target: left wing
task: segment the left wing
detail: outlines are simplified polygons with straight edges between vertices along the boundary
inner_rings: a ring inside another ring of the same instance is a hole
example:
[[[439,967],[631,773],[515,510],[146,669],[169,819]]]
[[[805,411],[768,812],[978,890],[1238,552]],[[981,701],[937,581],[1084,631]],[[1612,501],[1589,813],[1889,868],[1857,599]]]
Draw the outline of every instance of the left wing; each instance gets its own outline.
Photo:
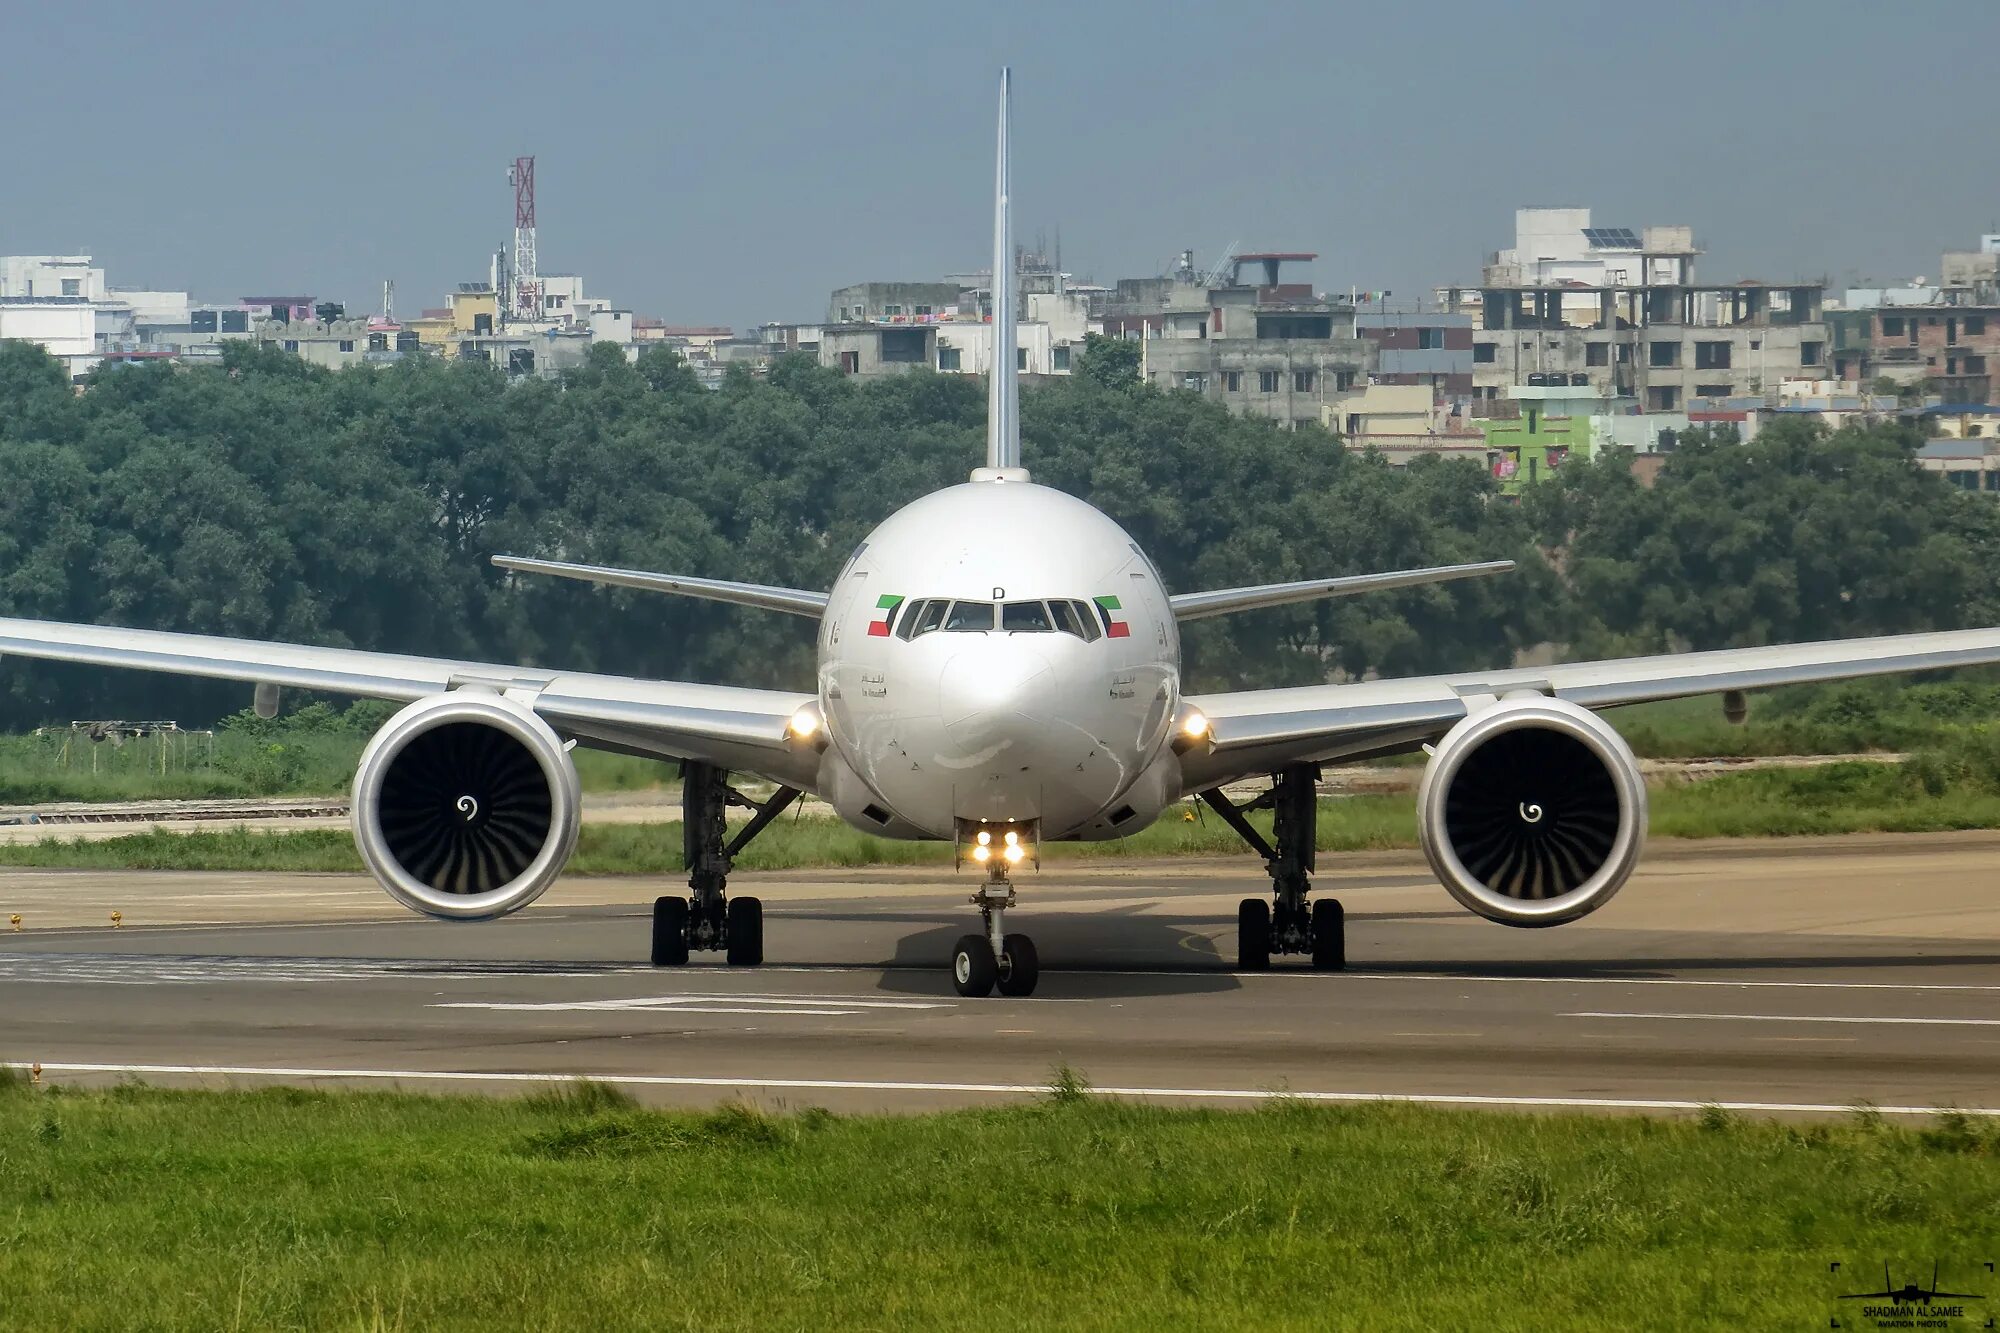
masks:
[[[1183,756],[1183,781],[1190,791],[1292,764],[1405,752],[1440,735],[1485,701],[1518,690],[1552,695],[1592,709],[1694,695],[2000,662],[2000,629],[1980,629],[1725,650],[1343,684],[1188,696],[1187,703],[1207,715],[1213,745]]]
[[[815,697],[809,694],[635,678],[178,633],[0,618],[0,657],[14,656],[272,685],[405,702],[453,688],[472,686],[516,692],[559,733],[593,746],[648,756],[703,760],[810,790],[818,769],[816,753],[787,739],[792,713]]]
[[[508,571],[542,574],[607,585],[655,591],[750,606],[817,618],[824,613],[829,596],[822,592],[729,581],[501,555],[495,555],[491,563]]]
[[[1182,622],[1245,610],[1467,578],[1512,571],[1516,566],[1512,560],[1494,561],[1264,585],[1171,596],[1169,602],[1174,617]]]

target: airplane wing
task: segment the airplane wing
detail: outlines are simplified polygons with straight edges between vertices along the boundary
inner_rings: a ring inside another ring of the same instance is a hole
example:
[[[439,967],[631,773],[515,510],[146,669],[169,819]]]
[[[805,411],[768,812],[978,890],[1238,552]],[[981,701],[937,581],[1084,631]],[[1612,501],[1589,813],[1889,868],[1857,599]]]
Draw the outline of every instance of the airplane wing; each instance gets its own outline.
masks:
[[[1486,699],[1521,690],[1552,695],[1592,709],[1694,695],[2000,662],[2000,629],[1980,629],[1725,650],[1343,684],[1188,696],[1187,702],[1208,716],[1213,744],[1207,751],[1191,750],[1183,757],[1183,780],[1189,791],[1272,770],[1288,763],[1366,757],[1408,751],[1439,736]]]
[[[813,694],[675,682],[178,633],[0,618],[0,658],[12,656],[280,686],[404,702],[467,684],[520,692],[559,733],[591,746],[652,757],[702,760],[810,790],[817,770],[816,754],[787,740],[788,720]]]
[[[1517,566],[1510,560],[1495,561],[1293,582],[1178,595],[1168,598],[1176,620],[1190,621],[1244,610],[1510,572]]]
[[[825,593],[771,586],[508,556],[495,555],[491,563],[509,571],[548,575],[602,584],[676,594],[779,611],[816,618],[823,614],[829,597]]]

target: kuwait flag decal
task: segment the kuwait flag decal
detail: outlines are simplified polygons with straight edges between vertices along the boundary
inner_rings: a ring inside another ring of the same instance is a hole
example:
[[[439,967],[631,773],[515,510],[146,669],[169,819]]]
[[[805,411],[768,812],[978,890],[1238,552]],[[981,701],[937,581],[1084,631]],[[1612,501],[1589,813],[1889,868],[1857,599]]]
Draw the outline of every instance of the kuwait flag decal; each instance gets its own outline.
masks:
[[[1129,624],[1118,614],[1121,608],[1120,599],[1115,596],[1098,596],[1093,599],[1105,623],[1107,637],[1114,638],[1129,637],[1130,632]]]
[[[876,615],[869,623],[867,633],[873,637],[888,637],[891,633],[891,625],[896,609],[905,598],[900,595],[885,594],[878,597]]]

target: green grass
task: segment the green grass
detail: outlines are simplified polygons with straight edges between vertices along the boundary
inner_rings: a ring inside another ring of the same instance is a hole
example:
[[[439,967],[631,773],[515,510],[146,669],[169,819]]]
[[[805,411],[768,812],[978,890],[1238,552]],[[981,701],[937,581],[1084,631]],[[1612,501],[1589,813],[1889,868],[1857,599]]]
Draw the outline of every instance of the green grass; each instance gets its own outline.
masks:
[[[1661,758],[1863,753],[1873,751],[1910,751],[1950,744],[1968,733],[2000,722],[2000,681],[1991,670],[1961,672],[1950,678],[1912,681],[1891,677],[1785,688],[1750,695],[1748,721],[1738,726],[1724,720],[1720,699],[1710,696],[1608,709],[1605,714],[1641,757]]]
[[[351,787],[354,766],[368,738],[395,710],[393,705],[363,700],[341,710],[315,702],[272,722],[244,712],[223,720],[212,739],[187,735],[95,743],[66,735],[0,737],[0,804],[342,795]],[[1686,699],[1611,710],[1606,714],[1642,757],[1742,756],[1906,751],[1943,746],[2000,722],[2000,678],[1988,670],[1915,683],[1889,679],[1786,688],[1752,696],[1747,725],[1727,724],[1715,698]],[[678,780],[675,765],[579,749],[574,755],[585,791],[608,792],[666,788]]]
[[[1841,1308],[1831,1259],[1865,1283],[1886,1255],[1906,1264],[1936,1253],[1952,1269],[1991,1251],[2000,1222],[2000,1127],[1964,1116],[1899,1127],[1872,1116],[1804,1127],[1745,1121],[1717,1111],[1681,1120],[1452,1112],[1397,1105],[1330,1108],[1280,1100],[1254,1112],[1163,1109],[1108,1102],[1080,1088],[1030,1106],[896,1118],[767,1113],[737,1105],[706,1113],[647,1112],[612,1089],[585,1086],[514,1101],[352,1093],[32,1089],[0,1087],[0,1327],[288,1329],[1244,1328],[1461,1329],[1822,1328]]]
[[[1651,835],[1666,838],[1765,837],[2000,828],[2000,791],[1947,775],[1934,793],[1922,784],[1937,756],[1925,755],[1902,765],[1852,761],[1806,769],[1768,769],[1655,787],[1651,793]],[[245,828],[184,833],[160,828],[99,840],[53,838],[0,845],[0,865],[87,869],[359,872],[362,867],[349,834],[343,828],[269,832]],[[767,829],[735,863],[744,870],[950,864],[952,851],[944,844],[897,841],[871,836],[824,815],[784,819]],[[1248,854],[1240,839],[1209,811],[1190,821],[1178,806],[1154,825],[1131,837],[1104,842],[1048,844],[1044,860],[1056,863],[1108,858]],[[567,873],[574,875],[656,875],[683,871],[680,825],[669,823],[585,825]],[[1318,847],[1333,852],[1416,847],[1414,798],[1401,795],[1348,797],[1321,802]],[[1268,837],[1269,814],[1251,816]]]
[[[393,705],[364,700],[341,711],[316,703],[269,723],[244,712],[223,721],[212,735],[164,732],[125,741],[94,741],[61,728],[44,735],[0,736],[0,806],[64,802],[109,803],[140,800],[339,796],[350,790],[360,753],[370,736],[395,710]],[[584,790],[595,792],[642,790],[678,783],[675,764],[580,749],[573,754]]]

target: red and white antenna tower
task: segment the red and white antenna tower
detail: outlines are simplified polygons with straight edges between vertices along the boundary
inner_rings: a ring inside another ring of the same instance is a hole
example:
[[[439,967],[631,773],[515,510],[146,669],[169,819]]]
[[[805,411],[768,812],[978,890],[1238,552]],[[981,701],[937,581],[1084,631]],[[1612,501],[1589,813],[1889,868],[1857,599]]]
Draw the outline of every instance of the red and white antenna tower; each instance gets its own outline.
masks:
[[[536,257],[535,176],[535,158],[531,155],[516,158],[510,170],[509,179],[515,190],[515,221],[511,303],[511,316],[518,319],[539,319],[542,314],[541,292]]]

